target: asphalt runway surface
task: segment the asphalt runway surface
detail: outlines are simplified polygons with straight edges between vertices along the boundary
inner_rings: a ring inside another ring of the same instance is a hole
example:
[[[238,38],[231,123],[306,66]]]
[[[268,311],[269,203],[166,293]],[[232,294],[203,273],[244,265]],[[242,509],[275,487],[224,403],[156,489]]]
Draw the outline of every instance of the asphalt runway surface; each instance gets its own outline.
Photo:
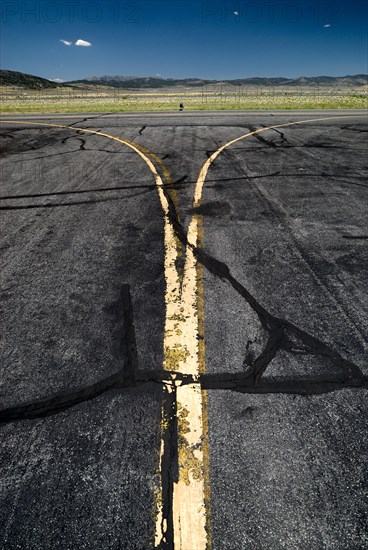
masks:
[[[0,548],[8,550],[80,549],[283,550],[368,550],[367,390],[368,294],[368,170],[367,111],[178,113],[4,116],[0,126],[1,160],[1,318],[2,324],[0,406]]]

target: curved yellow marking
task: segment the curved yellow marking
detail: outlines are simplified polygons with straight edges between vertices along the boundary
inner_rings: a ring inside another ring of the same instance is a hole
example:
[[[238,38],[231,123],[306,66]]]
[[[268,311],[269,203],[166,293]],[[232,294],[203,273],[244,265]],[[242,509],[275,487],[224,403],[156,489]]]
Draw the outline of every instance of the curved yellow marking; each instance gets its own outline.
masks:
[[[162,180],[155,167],[148,157],[142,152],[139,145],[128,140],[99,131],[95,130],[78,127],[58,124],[32,121],[24,121],[4,120],[3,122],[15,124],[53,127],[66,129],[78,132],[84,132],[105,137],[112,140],[122,143],[136,152],[144,161],[148,166],[155,178],[156,183],[159,189],[160,201],[166,215],[168,211],[168,206],[166,198],[162,190],[163,184]]]
[[[189,549],[204,550],[211,548],[210,525],[210,498],[208,432],[207,391],[200,389],[198,385],[190,385],[177,389],[179,412],[185,415],[183,420],[178,419],[179,449],[179,481],[174,487],[174,537],[175,549],[185,550]],[[193,252],[193,248],[203,248],[203,217],[194,214],[189,224],[187,238],[186,261],[183,285],[182,302],[189,316],[187,320],[185,340],[190,359],[187,365],[181,364],[179,370],[193,374],[203,373],[205,369],[204,318],[203,281],[203,269]],[[270,129],[316,121],[344,118],[340,116],[305,120],[291,123],[280,124],[250,132],[226,143],[213,153],[203,166],[196,182],[193,205],[195,209],[201,204],[204,184],[208,171],[212,163],[225,149],[238,141]],[[184,475],[180,479],[180,467],[184,470]]]
[[[206,523],[207,543],[206,550],[211,550],[212,546],[211,529],[210,485],[209,441],[208,418],[208,405],[207,390],[201,390],[203,442],[203,473],[204,495],[204,502],[206,514]],[[204,317],[204,268],[202,264],[197,262],[197,288],[198,328],[198,348],[199,370],[200,374],[205,373],[205,358]],[[203,216],[198,216],[197,230],[198,230],[197,246],[199,249],[203,248]]]
[[[169,218],[169,206],[163,190],[163,182],[154,165],[144,153],[148,154],[163,167],[163,161],[143,147],[118,137],[92,130],[61,125],[36,122],[6,121],[18,124],[29,124],[51,126],[86,132],[107,137],[131,147],[145,161],[155,178],[164,215],[165,270],[166,286],[166,311],[164,345],[164,367],[168,370],[176,370],[196,377],[205,370],[204,355],[204,312],[202,279],[204,270],[198,263],[192,247],[202,247],[203,237],[203,229],[202,218],[196,214],[192,218],[188,228],[185,269],[182,277],[178,270],[176,261],[181,251],[181,246]],[[176,382],[178,419],[178,445],[179,479],[174,485],[173,504],[174,546],[176,550],[207,550],[211,545],[209,530],[209,478],[207,398],[206,392],[201,390],[198,384],[182,386]],[[362,115],[341,115],[281,124],[255,130],[230,141],[219,148],[204,164],[199,174],[196,184],[193,204],[196,209],[201,204],[204,184],[210,166],[221,152],[236,142],[251,136],[271,129],[317,121],[349,118]],[[162,535],[162,508],[156,521],[156,544],[160,543]],[[167,429],[163,417],[162,430]],[[163,454],[163,439],[161,445],[161,461]]]
[[[178,454],[179,476],[178,482],[174,484],[173,502],[174,534],[174,547],[178,550],[186,550],[191,549],[204,550],[208,547],[207,518],[205,495],[205,457],[202,389],[198,383],[177,387],[178,425]],[[199,325],[200,327],[198,300],[197,260],[191,247],[187,245],[186,258],[181,297],[181,307],[183,311],[185,320],[182,332],[182,345],[188,354],[185,360],[180,362],[179,369],[181,373],[190,374],[195,378],[199,376],[200,370]],[[197,246],[198,230],[198,216],[194,216],[190,225],[187,237],[189,241]]]
[[[239,141],[260,133],[277,128],[285,127],[307,123],[321,121],[334,120],[342,118],[346,118],[361,117],[361,115],[339,115],[341,116],[327,117],[322,117],[294,122],[275,125],[259,129],[245,134],[226,143],[212,154],[205,163],[200,171],[196,184],[193,204],[194,208],[200,206],[202,199],[203,187],[209,168],[214,161],[225,149]]]
[[[163,190],[163,182],[154,165],[147,155],[151,153],[146,149],[139,145],[119,137],[95,130],[50,123],[6,120],[7,123],[26,125],[42,126],[59,128],[71,130],[76,132],[80,131],[108,138],[123,144],[127,146],[137,153],[144,161],[150,170],[154,177],[158,191],[162,209],[164,213],[164,237],[165,255],[164,266],[166,282],[166,292],[165,296],[166,310],[164,346],[164,364],[165,368],[170,369],[172,358],[177,352],[177,348],[182,346],[181,338],[177,334],[177,323],[176,319],[181,315],[180,296],[180,278],[176,268],[176,262],[178,255],[178,242],[175,232],[169,219],[169,206]],[[162,503],[157,499],[158,512],[156,522],[156,539],[161,539],[162,511]],[[163,445],[161,443],[161,448],[160,467],[162,463]],[[182,360],[183,356],[179,354],[178,361]],[[165,429],[163,418],[162,430]],[[161,167],[164,166],[160,158],[160,160]],[[166,175],[169,175],[166,168]],[[142,151],[143,148],[147,154]],[[155,156],[156,161],[159,158]],[[178,368],[175,362],[175,368]]]
[[[172,180],[168,170],[159,158],[144,147],[119,137],[95,130],[50,123],[6,120],[10,123],[52,127],[84,132],[108,138],[128,146],[142,158],[154,176],[164,214],[164,239],[165,253],[164,264],[166,283],[166,291],[165,298],[166,308],[164,342],[164,368],[190,374],[199,375],[199,367],[197,298],[196,261],[192,249],[188,247],[184,274],[179,273],[176,262],[181,252],[181,244],[176,235],[169,217],[169,206],[163,188],[163,182],[148,154],[161,166],[169,184]],[[194,384],[186,387],[177,386],[178,428],[179,480],[174,484],[173,505],[173,516],[175,549],[180,550],[196,549],[203,550],[207,547],[206,516],[204,497],[202,402],[200,386]],[[157,497],[156,543],[160,544],[163,534],[162,500]],[[163,415],[161,430],[165,432],[167,422]],[[160,463],[161,467],[164,451],[162,437]],[[175,194],[171,200],[177,200]]]
[[[163,182],[154,165],[147,155],[142,152],[143,147],[128,140],[102,132],[95,130],[58,124],[50,123],[23,121],[5,120],[6,123],[52,127],[66,129],[78,132],[80,131],[96,135],[105,137],[123,144],[127,146],[137,153],[145,162],[153,175],[157,186],[160,201],[164,214],[164,237],[166,253],[165,260],[165,273],[168,283],[167,293],[171,299],[175,300],[179,295],[176,291],[177,284],[177,280],[173,273],[173,267],[175,263],[177,252],[176,247],[177,245],[175,232],[168,218],[169,206],[163,190]],[[163,164],[160,158],[160,163]]]

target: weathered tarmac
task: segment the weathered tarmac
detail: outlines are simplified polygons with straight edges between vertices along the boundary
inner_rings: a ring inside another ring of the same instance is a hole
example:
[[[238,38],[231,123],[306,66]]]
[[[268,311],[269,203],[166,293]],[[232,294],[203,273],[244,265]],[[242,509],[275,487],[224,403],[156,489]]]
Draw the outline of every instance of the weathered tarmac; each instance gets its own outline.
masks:
[[[170,488],[177,472],[177,441],[172,436],[170,464],[159,462],[162,439],[162,405],[170,376],[163,371],[166,303],[164,216],[154,177],[138,154],[127,146],[98,132],[139,145],[162,176],[170,206],[169,220],[183,248],[187,243],[187,230],[193,216],[198,216],[204,236],[192,248],[202,272],[205,372],[196,380],[183,372],[182,385],[198,383],[205,392],[205,471],[207,544],[214,550],[368,550],[367,392],[368,370],[368,287],[367,112],[358,111],[183,113],[23,116],[4,116],[0,126],[1,160],[1,318],[2,324],[0,402],[0,547],[7,550],[86,549],[154,549],[158,506],[163,497],[165,511],[173,514]],[[224,149],[208,167],[200,206],[192,206],[200,169],[222,145],[250,133]],[[169,518],[169,530],[157,548],[171,548],[175,539]],[[168,468],[166,494],[159,496],[163,467]],[[177,269],[182,271],[185,258],[177,259]],[[179,428],[173,417],[173,434]]]

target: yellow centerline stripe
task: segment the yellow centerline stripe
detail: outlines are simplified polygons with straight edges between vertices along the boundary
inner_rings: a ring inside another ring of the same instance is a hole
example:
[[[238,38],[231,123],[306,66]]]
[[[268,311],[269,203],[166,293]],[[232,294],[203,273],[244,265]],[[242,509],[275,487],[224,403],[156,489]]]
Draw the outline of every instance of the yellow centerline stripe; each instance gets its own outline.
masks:
[[[202,391],[198,382],[183,386],[177,385],[178,435],[179,446],[178,451],[179,479],[174,485],[173,502],[174,534],[174,548],[178,550],[206,549],[207,543],[204,470],[204,449],[203,442],[204,436]],[[181,336],[182,348],[185,353],[180,359],[178,369],[181,373],[192,375],[194,379],[199,377],[200,371],[199,344],[198,294],[197,277],[197,260],[192,248],[188,245],[186,251],[186,258],[180,304],[183,316],[183,325],[181,329]],[[188,232],[188,241],[197,243],[198,227],[198,216],[194,216]]]
[[[53,127],[88,133],[108,138],[128,146],[142,158],[154,176],[164,214],[164,237],[165,255],[164,264],[166,284],[165,302],[166,307],[164,343],[164,369],[170,371],[176,371],[199,376],[198,320],[197,303],[197,261],[190,246],[187,247],[186,261],[182,282],[176,262],[181,252],[181,247],[169,217],[169,206],[163,188],[163,182],[155,167],[143,150],[155,158],[171,183],[171,178],[160,159],[143,147],[119,137],[95,130],[50,123],[6,120],[9,123]],[[173,488],[173,517],[175,550],[203,549],[207,548],[206,513],[204,498],[204,471],[202,409],[203,405],[200,387],[196,384],[181,387],[174,379],[173,383],[176,387],[177,403],[178,446],[179,477]],[[156,544],[160,543],[163,537],[165,528],[162,515],[162,499],[158,498],[157,504],[159,508],[156,520]],[[162,433],[160,465],[161,469],[164,449]],[[167,427],[163,409],[162,428],[163,432]],[[193,232],[197,233],[197,227],[192,225]],[[193,240],[191,230],[188,236]]]
[[[163,182],[155,167],[149,158],[143,153],[138,145],[119,137],[95,130],[68,126],[59,124],[38,122],[34,121],[22,121],[6,120],[7,123],[27,125],[53,127],[71,130],[77,132],[84,132],[105,137],[126,145],[134,151],[144,160],[154,177],[158,191],[161,204],[164,214],[164,237],[165,257],[164,264],[166,284],[166,292],[165,296],[166,310],[165,326],[164,349],[164,367],[170,370],[170,366],[172,359],[177,353],[177,348],[181,346],[180,337],[178,337],[177,330],[175,325],[178,314],[178,309],[180,312],[180,282],[176,267],[176,260],[178,253],[177,240],[175,232],[169,218],[169,206],[163,188]],[[161,528],[162,511],[159,510],[156,525],[156,531]],[[171,367],[176,368],[176,364]]]
[[[192,447],[201,449],[198,459],[201,465],[201,478],[190,479],[187,487],[181,485],[181,490],[176,499],[174,490],[174,518],[186,519],[185,524],[174,529],[174,547],[183,550],[207,550],[211,548],[210,524],[210,504],[208,422],[207,394],[206,390],[196,391],[194,386],[188,385],[186,391],[185,398],[187,406],[191,408],[195,415],[187,425],[187,429],[192,435]],[[191,277],[195,279],[196,294],[197,298],[195,311],[192,311],[191,321],[196,323],[196,335],[194,335],[197,344],[196,353],[198,362],[192,361],[193,369],[189,372],[193,374],[205,372],[204,308],[203,283],[203,267],[198,263],[193,248],[203,248],[203,217],[194,214],[189,224],[187,237],[186,266],[191,264],[195,272],[191,271]],[[226,143],[210,156],[200,171],[196,184],[193,203],[193,207],[197,208],[202,203],[203,187],[208,171],[214,160],[228,147],[241,140],[270,129],[322,120],[330,120],[334,118],[344,118],[340,117],[326,117],[276,125],[250,132]],[[182,510],[176,513],[175,502],[181,498]],[[193,288],[193,304],[195,290]],[[188,303],[183,296],[184,303]],[[189,330],[188,335],[193,336]],[[198,499],[202,499],[200,505]],[[197,521],[193,520],[197,516]],[[184,531],[189,528],[189,532]]]
[[[193,248],[201,248],[203,244],[203,223],[201,216],[193,215],[188,228],[185,268],[182,281],[176,262],[181,252],[181,247],[169,217],[169,207],[163,188],[163,182],[154,165],[144,153],[148,154],[159,163],[169,184],[171,180],[166,168],[160,159],[142,146],[112,135],[88,129],[36,122],[6,121],[11,123],[40,125],[64,128],[103,136],[124,144],[132,149],[145,161],[155,178],[164,215],[164,242],[165,246],[166,310],[164,344],[164,368],[169,371],[176,371],[198,377],[205,369],[204,324],[203,267],[198,264]],[[173,499],[174,548],[178,550],[205,550],[211,547],[209,527],[209,467],[207,393],[197,384],[182,386],[173,378],[177,397],[178,447],[179,478],[174,484]],[[193,205],[196,209],[202,203],[203,187],[209,168],[219,154],[234,143],[259,133],[277,128],[317,121],[356,117],[362,115],[341,115],[333,117],[325,117],[275,125],[250,132],[226,143],[213,153],[203,166],[199,174],[195,188]],[[164,534],[165,526],[162,520],[162,502],[156,522],[156,544],[160,543]],[[166,420],[163,416],[162,431],[168,428]],[[161,462],[164,450],[162,433],[161,448]],[[177,207],[177,198],[175,194],[175,204]]]
[[[206,550],[211,550],[212,546],[211,527],[210,487],[209,440],[208,413],[208,399],[206,390],[201,390],[202,410],[203,440],[203,460],[204,494],[204,502],[206,514],[206,523],[205,527],[207,535],[207,543]],[[199,363],[199,370],[200,374],[205,374],[205,323],[204,300],[204,266],[199,262],[197,262],[197,286],[198,308],[198,341]],[[198,215],[198,222],[197,226],[198,230],[197,247],[203,249],[203,217]]]

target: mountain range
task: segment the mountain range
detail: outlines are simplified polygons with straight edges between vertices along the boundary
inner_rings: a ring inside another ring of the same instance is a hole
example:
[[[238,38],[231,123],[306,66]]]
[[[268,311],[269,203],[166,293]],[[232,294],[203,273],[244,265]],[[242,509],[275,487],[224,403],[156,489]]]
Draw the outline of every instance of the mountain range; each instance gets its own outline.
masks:
[[[196,78],[176,79],[172,78],[150,77],[124,76],[94,76],[78,80],[61,83],[54,82],[47,79],[19,72],[8,70],[0,70],[0,85],[5,86],[14,86],[35,89],[88,85],[105,86],[128,89],[147,88],[190,87],[200,87],[204,85],[215,85],[222,84],[238,86],[286,86],[290,87],[323,86],[338,86],[349,88],[354,88],[364,86],[368,86],[368,75],[364,74],[352,75],[337,77],[325,76],[289,78],[277,77],[263,78],[259,77],[224,80],[212,80]]]
[[[93,76],[88,78],[69,82],[68,84],[83,84],[106,85],[113,87],[134,88],[163,88],[179,86],[192,87],[199,87],[204,85],[219,84],[225,84],[237,86],[268,86],[272,85],[295,86],[338,85],[349,87],[354,87],[368,85],[368,76],[363,74],[358,75],[349,75],[341,77],[318,76],[316,77],[302,77],[291,79],[281,77],[265,78],[258,77],[226,80],[210,80],[197,78],[175,79],[171,78],[149,77],[123,76],[108,76],[108,75],[97,77]]]

